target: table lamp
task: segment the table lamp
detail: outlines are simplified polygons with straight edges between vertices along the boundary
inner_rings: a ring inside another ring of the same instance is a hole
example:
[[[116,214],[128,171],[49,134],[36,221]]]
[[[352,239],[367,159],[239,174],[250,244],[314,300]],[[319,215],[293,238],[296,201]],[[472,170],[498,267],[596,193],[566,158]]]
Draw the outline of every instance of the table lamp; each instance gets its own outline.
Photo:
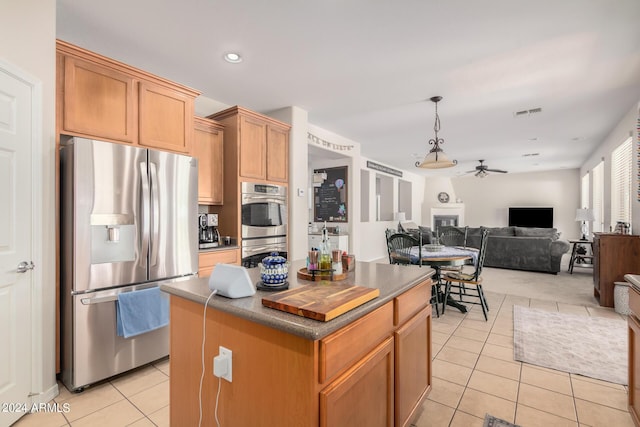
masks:
[[[588,232],[587,221],[594,221],[595,219],[592,209],[586,208],[579,208],[576,210],[576,214],[575,221],[582,221],[581,227],[582,235],[581,240],[588,240],[587,237]]]
[[[404,212],[396,212],[396,217],[398,221],[398,230],[400,230],[402,229],[401,222],[406,221],[406,213]]]

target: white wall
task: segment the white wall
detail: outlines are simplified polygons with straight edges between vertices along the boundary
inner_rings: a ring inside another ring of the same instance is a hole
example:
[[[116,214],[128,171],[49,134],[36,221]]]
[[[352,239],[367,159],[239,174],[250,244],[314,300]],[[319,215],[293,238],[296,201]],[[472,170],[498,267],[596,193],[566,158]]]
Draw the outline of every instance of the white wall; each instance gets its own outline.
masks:
[[[611,221],[611,153],[630,136],[634,136],[633,152],[635,161],[633,162],[632,179],[632,232],[635,234],[640,234],[640,203],[638,200],[638,140],[639,134],[635,131],[639,115],[639,105],[634,105],[629,111],[620,121],[602,143],[591,155],[580,168],[579,178],[590,172],[600,161],[604,160],[604,196],[603,205],[604,211],[604,229],[607,230]]]
[[[55,310],[56,304],[55,293],[56,289],[55,250],[55,60],[55,40],[56,6],[55,0],[23,0],[19,1],[3,1],[0,19],[0,57],[5,61],[10,63],[41,81],[43,102],[42,115],[42,150],[43,159],[42,182],[42,211],[35,214],[43,216],[42,255],[42,265],[36,266],[40,271],[43,282],[35,285],[35,290],[42,293],[35,300],[40,300],[43,304],[32,308],[41,313],[42,325],[36,325],[35,329],[42,332],[41,336],[34,336],[34,361],[39,361],[42,356],[41,366],[33,366],[33,392],[42,392],[49,393],[57,387],[55,379],[55,339],[56,333]]]
[[[456,196],[465,203],[465,221],[467,225],[475,227],[480,226],[496,227],[508,225],[508,208],[513,206],[554,207],[554,227],[558,229],[564,239],[580,238],[580,223],[575,221],[575,210],[579,207],[580,197],[580,189],[579,174],[577,169],[529,173],[491,174],[484,178],[478,178],[471,176],[452,178],[452,183]]]

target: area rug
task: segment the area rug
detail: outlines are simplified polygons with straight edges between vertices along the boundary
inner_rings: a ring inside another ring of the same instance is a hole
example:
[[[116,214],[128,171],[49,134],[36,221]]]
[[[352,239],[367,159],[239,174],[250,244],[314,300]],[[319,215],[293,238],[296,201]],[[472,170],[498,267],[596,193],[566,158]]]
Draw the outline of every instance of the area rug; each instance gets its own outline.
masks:
[[[502,419],[497,418],[489,414],[486,414],[484,420],[483,427],[521,427],[517,425],[509,422]]]
[[[586,376],[614,383],[626,385],[628,381],[627,374],[628,370],[627,325],[626,320],[568,314],[547,311],[519,306],[514,306],[514,359],[520,361],[557,370]]]

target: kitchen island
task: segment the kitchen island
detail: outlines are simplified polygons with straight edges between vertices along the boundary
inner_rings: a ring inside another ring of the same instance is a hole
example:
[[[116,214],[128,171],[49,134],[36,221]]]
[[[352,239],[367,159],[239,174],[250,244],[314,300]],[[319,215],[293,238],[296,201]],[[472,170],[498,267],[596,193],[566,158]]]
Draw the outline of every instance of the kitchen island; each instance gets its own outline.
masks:
[[[380,289],[378,297],[327,322],[321,322],[263,306],[262,298],[273,293],[260,291],[250,298],[230,299],[216,295],[210,299],[206,312],[205,375],[202,389],[203,425],[214,425],[216,401],[218,418],[223,426],[352,426],[357,425],[378,426],[408,425],[431,388],[431,283],[432,269],[384,264],[357,262],[356,267],[342,283]],[[171,425],[197,425],[199,416],[199,383],[202,370],[201,354],[204,304],[209,296],[208,279],[204,278],[164,285],[160,288],[171,294],[170,350],[170,377]],[[219,354],[219,345],[232,351],[232,382],[221,380],[218,400],[218,378],[213,375],[213,358]],[[290,266],[290,289],[302,286],[322,286],[322,282],[312,282],[296,279],[296,272],[305,265],[299,260]],[[251,280],[259,282],[259,269],[249,269]]]

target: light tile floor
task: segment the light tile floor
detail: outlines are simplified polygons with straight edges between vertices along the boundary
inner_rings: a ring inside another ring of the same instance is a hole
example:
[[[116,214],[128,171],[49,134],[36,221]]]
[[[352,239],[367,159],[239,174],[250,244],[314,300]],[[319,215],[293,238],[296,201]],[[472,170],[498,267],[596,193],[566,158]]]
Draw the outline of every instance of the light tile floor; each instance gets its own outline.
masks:
[[[545,426],[612,426],[621,427],[633,425],[627,409],[627,387],[513,361],[513,304],[569,313],[597,316],[619,316],[613,310],[590,306],[568,304],[539,299],[486,292],[490,307],[489,320],[485,322],[479,306],[472,306],[466,315],[450,308],[439,318],[433,319],[433,389],[422,407],[414,425],[418,427],[467,427],[482,426],[485,412],[526,427]],[[165,359],[87,389],[79,394],[70,393],[60,382],[60,394],[53,400],[59,404],[69,403],[70,410],[67,414],[42,412],[26,415],[15,426],[169,426],[169,361]]]
[[[156,426],[169,426],[169,360],[166,358],[93,386],[80,393],[71,393],[59,382],[60,393],[54,400],[62,409],[64,404],[68,404],[69,412],[40,412],[26,415],[16,423],[14,427],[33,427],[89,426],[93,427],[106,426],[133,426],[137,427]]]
[[[489,320],[485,322],[480,306],[472,306],[466,315],[449,307],[442,317],[433,319],[433,389],[422,406],[420,415],[413,425],[420,427],[481,427],[486,413],[526,427],[548,426],[614,426],[618,427],[633,426],[627,407],[627,387],[598,380],[514,361],[513,356],[513,306],[518,305],[554,311],[594,316],[621,317],[614,310],[597,307],[572,305],[537,299],[486,292],[490,308]]]

